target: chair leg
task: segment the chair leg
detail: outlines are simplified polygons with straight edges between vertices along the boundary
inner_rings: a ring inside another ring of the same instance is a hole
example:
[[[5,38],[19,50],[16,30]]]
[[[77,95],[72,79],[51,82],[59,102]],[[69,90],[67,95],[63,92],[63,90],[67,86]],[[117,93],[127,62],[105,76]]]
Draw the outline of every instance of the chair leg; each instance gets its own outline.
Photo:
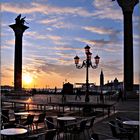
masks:
[[[90,136],[89,129],[87,129],[88,138],[90,138]]]
[[[85,132],[83,132],[84,138],[86,140],[86,137]]]
[[[36,131],[38,128],[38,123],[36,123]]]

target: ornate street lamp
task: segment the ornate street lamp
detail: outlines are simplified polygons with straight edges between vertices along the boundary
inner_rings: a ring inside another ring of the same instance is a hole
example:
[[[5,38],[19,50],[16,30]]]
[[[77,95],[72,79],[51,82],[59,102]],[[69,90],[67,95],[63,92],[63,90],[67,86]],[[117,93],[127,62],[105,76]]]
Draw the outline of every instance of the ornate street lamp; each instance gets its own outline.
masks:
[[[90,67],[94,69],[96,69],[98,66],[100,57],[97,55],[98,56],[94,57],[95,61],[95,65],[92,65],[92,63],[91,59],[92,53],[90,51],[90,47],[87,45],[85,48],[86,60],[83,60],[83,61],[82,65],[79,65],[79,60],[81,59],[77,56],[74,57],[75,62],[76,66],[76,68],[80,69],[84,67],[86,68],[86,91],[85,98],[85,102],[89,102],[89,85],[88,74],[89,76],[88,72],[88,68],[90,68]]]

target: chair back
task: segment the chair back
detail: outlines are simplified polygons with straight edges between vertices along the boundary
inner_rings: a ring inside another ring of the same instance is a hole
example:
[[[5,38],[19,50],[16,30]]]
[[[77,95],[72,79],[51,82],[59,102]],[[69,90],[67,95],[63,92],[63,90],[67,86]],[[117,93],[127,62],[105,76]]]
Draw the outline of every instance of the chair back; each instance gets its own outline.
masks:
[[[2,110],[2,113],[1,118],[4,124],[5,123],[9,122],[9,110]]]
[[[95,118],[96,117],[92,117],[90,121],[90,127],[93,127],[94,122]]]
[[[24,124],[29,125],[33,124],[34,116],[35,115],[30,115],[30,113],[27,117],[26,123]]]
[[[47,128],[50,129],[54,129],[54,125],[53,122],[54,124],[53,119],[52,117],[46,117],[45,121],[46,119]]]
[[[47,131],[47,133],[45,135],[45,140],[54,140],[54,138],[56,134],[56,129],[54,129]]]
[[[41,113],[43,114],[40,114],[38,119],[37,122],[40,123],[44,122],[45,116],[46,118],[46,113]]]
[[[63,120],[57,120],[57,121],[59,128],[60,131],[63,131],[64,127],[65,124]],[[61,114],[56,115],[59,117],[63,117],[65,115]]]
[[[11,128],[16,128],[16,125],[11,123],[4,125],[4,129]]]
[[[86,126],[87,120],[82,120],[80,123],[80,131],[84,131]]]
[[[112,133],[112,134],[115,138],[117,135],[117,133],[115,123],[114,121],[109,121],[109,123]]]
[[[123,128],[123,121],[120,117],[116,117],[117,125],[118,123],[119,128]]]

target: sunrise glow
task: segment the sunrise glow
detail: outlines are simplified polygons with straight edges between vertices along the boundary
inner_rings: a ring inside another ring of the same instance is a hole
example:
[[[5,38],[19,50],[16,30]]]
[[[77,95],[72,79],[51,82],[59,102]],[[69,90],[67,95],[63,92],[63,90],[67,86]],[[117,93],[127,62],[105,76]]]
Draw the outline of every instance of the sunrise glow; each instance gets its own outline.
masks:
[[[23,82],[26,84],[31,84],[33,79],[32,78],[30,75],[24,75],[23,78]]]

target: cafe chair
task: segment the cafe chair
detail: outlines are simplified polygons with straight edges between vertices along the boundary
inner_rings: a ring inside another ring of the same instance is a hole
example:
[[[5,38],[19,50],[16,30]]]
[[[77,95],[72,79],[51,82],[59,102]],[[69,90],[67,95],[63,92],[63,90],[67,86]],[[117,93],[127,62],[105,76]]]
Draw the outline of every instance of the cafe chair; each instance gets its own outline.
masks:
[[[27,125],[29,130],[33,130],[34,128],[33,122],[34,118],[34,115],[29,114],[27,117],[27,119],[21,124],[26,126]]]
[[[60,131],[58,127],[55,125],[52,117],[46,117],[45,120],[46,127],[49,131],[50,130],[56,129],[56,134],[58,140],[60,132]]]
[[[4,123],[8,123],[9,121],[9,110],[2,110],[1,115],[1,121]]]
[[[4,129],[11,128],[16,128],[17,127],[16,124],[10,123],[4,125]]]
[[[88,123],[86,123],[86,127],[85,127],[87,131],[89,137],[91,131],[92,133],[93,130],[93,126],[95,118],[95,116],[93,116],[89,118],[86,120],[90,122]]]
[[[55,129],[55,124],[54,126],[53,118],[51,117],[46,117],[45,119],[45,123],[48,130],[53,129]]]
[[[133,137],[134,139],[134,133],[130,132],[125,129],[121,128],[120,127],[116,125],[115,121],[109,121],[109,123],[108,123],[110,127],[112,132],[112,136],[119,139],[128,138],[126,139],[131,140]],[[122,130],[118,132],[117,130]]]
[[[35,127],[36,125],[36,131],[38,128],[38,124],[40,123],[44,123],[45,117],[46,117],[46,113],[41,113],[40,115],[39,113],[38,120],[34,121]]]
[[[63,120],[57,120],[57,126],[59,127],[60,131],[64,131],[63,130],[65,124]],[[57,117],[64,117],[64,115],[62,114],[58,114]]]
[[[49,131],[48,129],[45,135],[45,140],[54,140],[55,137],[57,133],[57,130],[55,129],[50,129]]]
[[[15,121],[10,121],[9,116],[9,110],[2,110],[1,117],[1,129],[10,128],[15,127],[15,123],[14,125]]]
[[[117,115],[116,120],[116,121],[119,127],[127,130],[128,131],[135,133],[137,132],[137,128],[133,126],[134,127],[130,127],[123,124],[123,121],[130,121],[130,119],[126,118],[118,117]],[[124,130],[119,130],[122,131]]]
[[[56,129],[52,129],[50,130],[46,130],[39,133],[32,134],[20,137],[19,135],[18,140],[41,140],[39,139],[44,140],[54,140],[54,139],[56,135]]]
[[[85,132],[87,120],[85,119],[83,120],[79,122],[79,127],[77,122],[77,125],[73,128],[74,129],[68,132],[71,133],[73,136],[74,134],[74,140],[77,135],[80,137],[82,133],[85,140],[86,138]]]

